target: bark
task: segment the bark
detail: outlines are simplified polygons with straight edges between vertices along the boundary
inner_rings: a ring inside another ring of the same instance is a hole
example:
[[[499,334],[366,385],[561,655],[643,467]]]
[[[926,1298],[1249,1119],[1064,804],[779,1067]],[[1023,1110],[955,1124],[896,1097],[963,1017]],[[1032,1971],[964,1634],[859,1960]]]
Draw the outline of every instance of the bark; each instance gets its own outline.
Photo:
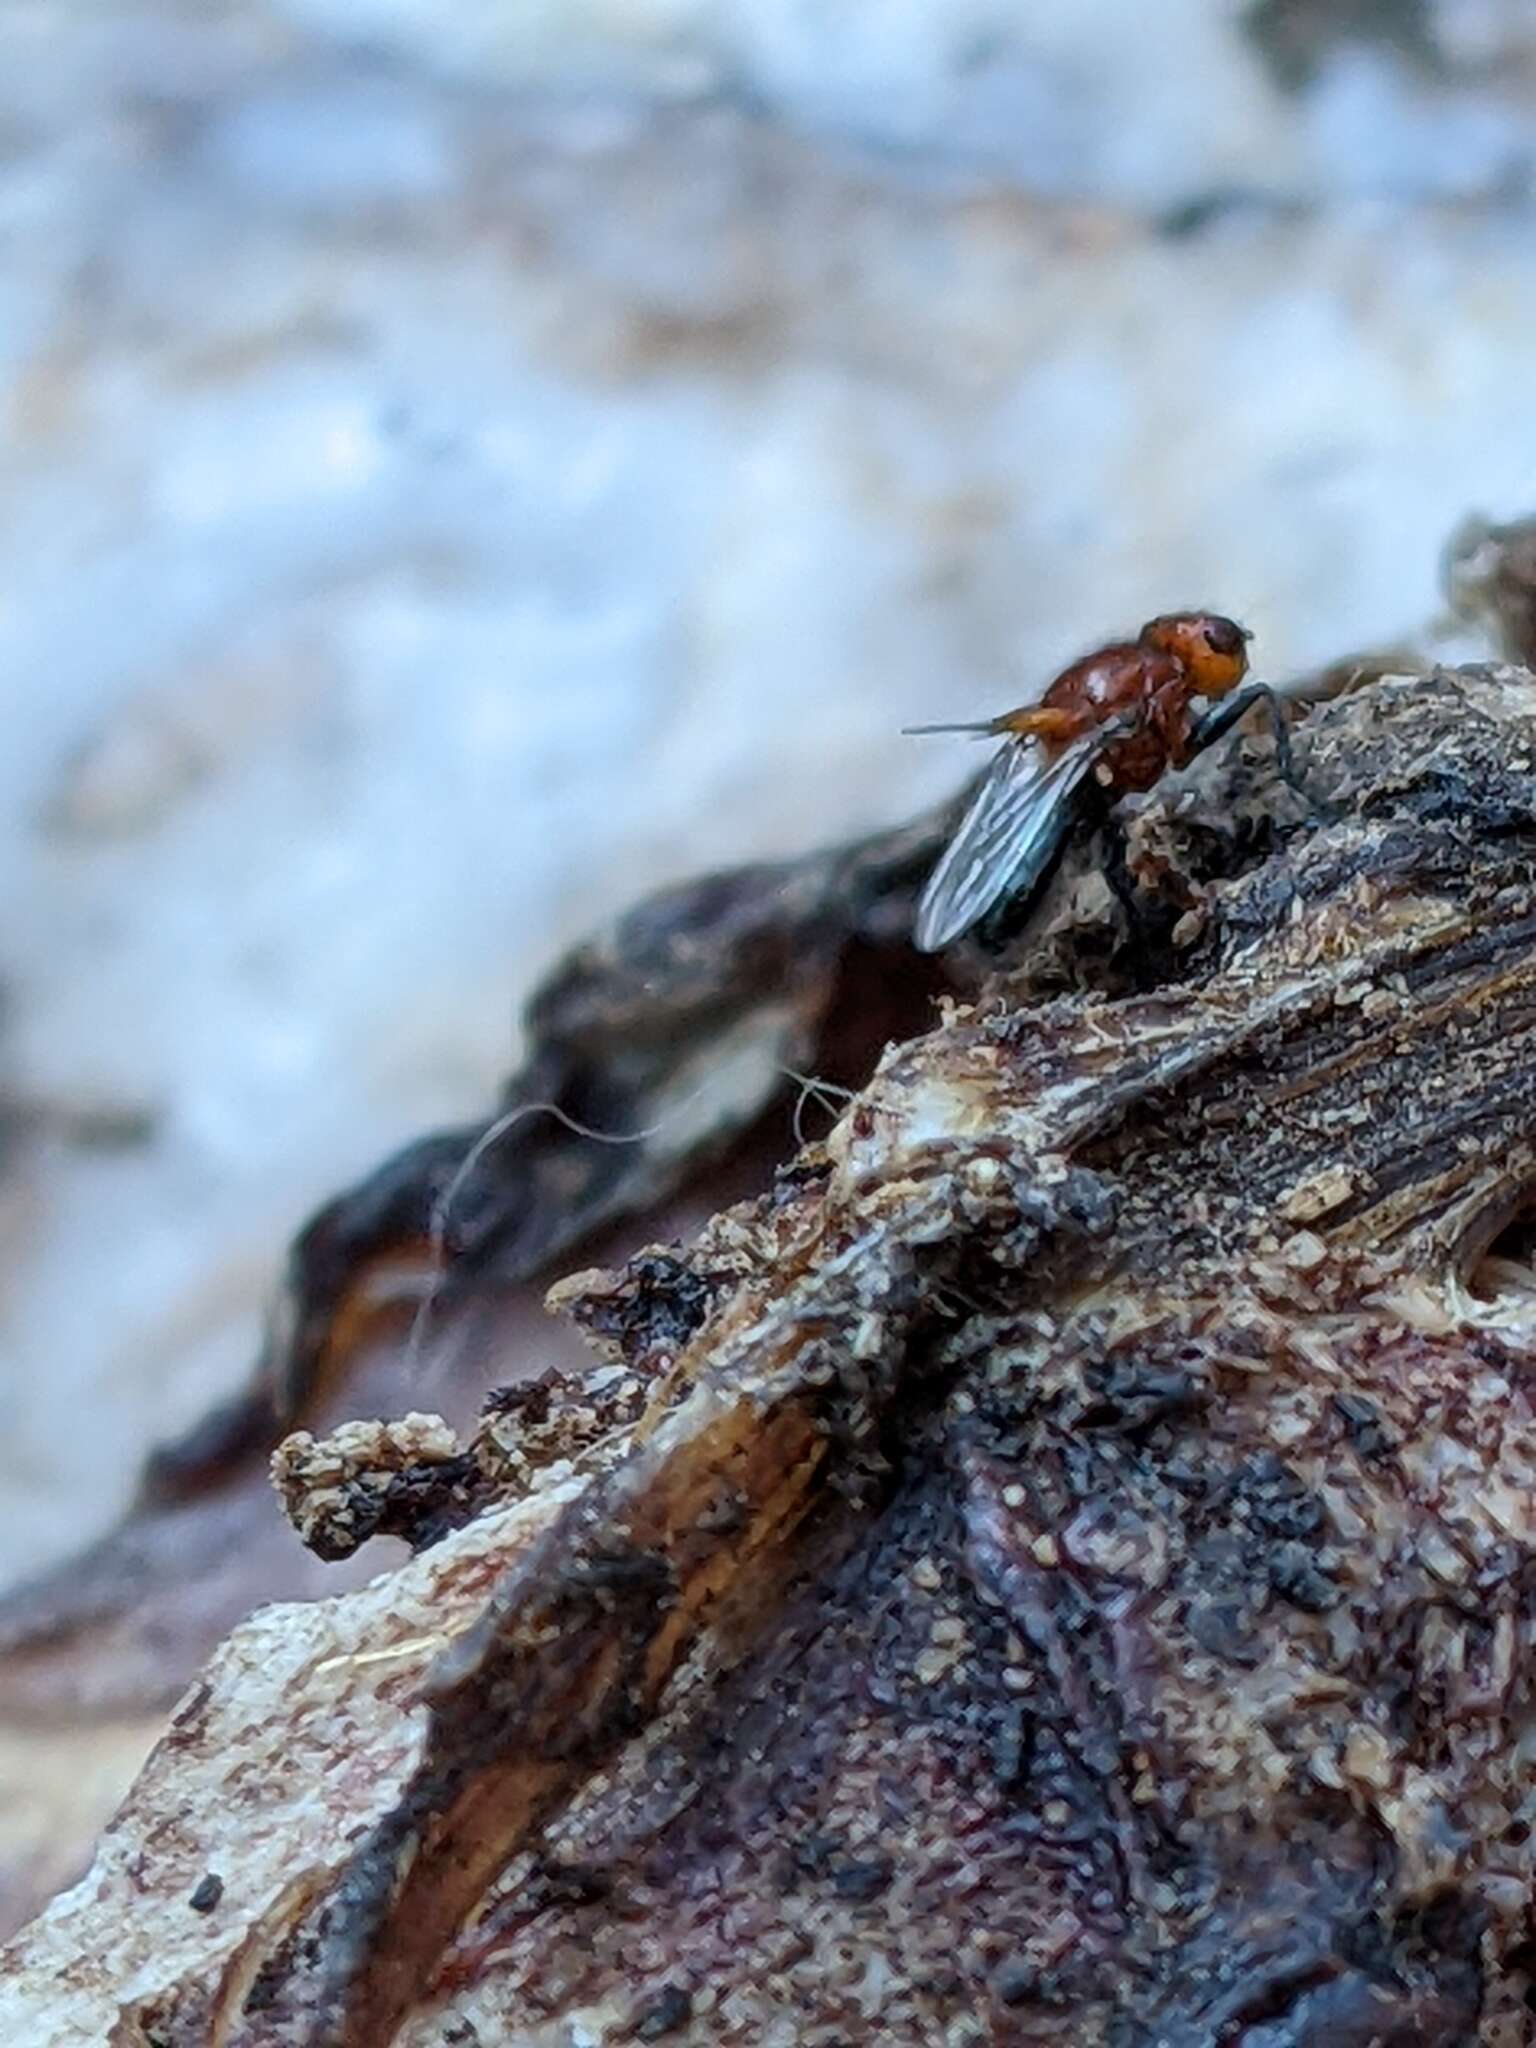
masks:
[[[602,1352],[592,1369],[488,1415],[461,1454],[419,1419],[378,1454],[286,1453],[288,1492],[313,1468],[331,1491],[325,1541],[387,1503],[428,1547],[360,1593],[255,1617],[218,1651],[147,1767],[87,1878],[21,1938],[0,2001],[7,2038],[233,2048],[662,2038],[701,2043],[1022,2042],[1263,2048],[1528,2041],[1535,1436],[1530,1348],[1536,1300],[1518,1224],[1536,1174],[1536,681],[1492,667],[1378,682],[1311,711],[1293,735],[1313,807],[1273,781],[1265,740],[1222,750],[1138,808],[1128,833],[1142,916],[1130,930],[1098,881],[1088,837],[998,958],[958,953],[944,971],[976,996],[888,1050],[826,1139],[692,1236],[556,1290]],[[890,939],[934,830],[815,864],[820,976],[835,980],[877,912],[889,975],[921,972]],[[594,1060],[669,1042],[671,969],[691,977],[702,1019],[725,980],[675,907],[639,920],[670,960]],[[759,931],[783,933],[783,876],[761,886]],[[782,943],[753,987],[757,1004],[792,971]]]

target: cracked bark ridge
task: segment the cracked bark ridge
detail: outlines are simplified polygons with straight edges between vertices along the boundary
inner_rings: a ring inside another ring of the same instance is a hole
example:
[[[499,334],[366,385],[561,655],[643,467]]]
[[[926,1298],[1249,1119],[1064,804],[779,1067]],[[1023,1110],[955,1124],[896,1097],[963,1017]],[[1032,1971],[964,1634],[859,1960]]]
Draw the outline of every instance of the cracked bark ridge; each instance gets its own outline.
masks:
[[[1226,832],[1234,870],[1201,890],[1198,929],[1158,939],[1151,985],[1033,999],[1029,954],[925,1037],[892,1047],[824,1145],[685,1247],[571,1284],[562,1299],[650,1393],[605,1469],[533,1473],[524,1506],[482,1516],[372,1596],[417,1612],[422,1572],[452,1592],[433,1643],[369,1694],[347,1773],[274,1863],[255,1857],[242,1918],[217,1806],[197,1811],[197,1862],[221,1870],[228,1927],[118,2005],[119,2040],[258,2048],[631,2037],[717,2043],[1085,2043],[1087,2048],[1324,2048],[1527,2042],[1533,1849],[1529,1808],[1536,1460],[1528,1301],[1481,1297],[1468,1278],[1536,1175],[1536,682],[1492,667],[1382,683],[1313,711],[1296,738],[1320,814],[1305,820],[1275,791],[1269,832]],[[1263,771],[1227,755],[1143,807],[1134,831],[1188,895],[1236,801],[1263,810]],[[90,1885],[56,1907],[12,1967],[39,1979],[93,1932]],[[179,1788],[164,1769],[121,1819],[153,1895],[157,1813]],[[242,1761],[244,1793],[293,1767],[269,1728]],[[460,1556],[507,1567],[478,1599]],[[335,1603],[356,1638],[368,1595]]]

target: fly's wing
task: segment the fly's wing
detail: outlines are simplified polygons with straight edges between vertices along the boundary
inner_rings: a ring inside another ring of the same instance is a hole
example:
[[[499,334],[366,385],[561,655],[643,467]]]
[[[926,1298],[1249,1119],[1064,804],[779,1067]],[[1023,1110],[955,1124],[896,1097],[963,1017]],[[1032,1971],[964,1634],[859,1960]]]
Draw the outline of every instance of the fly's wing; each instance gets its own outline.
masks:
[[[923,892],[914,924],[914,943],[921,952],[938,952],[974,926],[1005,896],[1025,893],[1033,887],[1055,853],[1068,819],[1068,801],[1106,742],[1102,727],[1048,759],[1035,741],[1013,740],[1000,750]]]

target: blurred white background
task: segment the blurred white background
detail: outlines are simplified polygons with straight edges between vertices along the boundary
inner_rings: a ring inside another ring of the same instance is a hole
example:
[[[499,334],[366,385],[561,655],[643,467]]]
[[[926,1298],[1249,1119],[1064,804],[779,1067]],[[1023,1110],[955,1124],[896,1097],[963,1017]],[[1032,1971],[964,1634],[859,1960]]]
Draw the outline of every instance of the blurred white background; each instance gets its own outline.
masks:
[[[515,1052],[514,1006],[566,942],[655,882],[892,822],[958,783],[972,757],[899,726],[1008,704],[1083,646],[1169,606],[1207,602],[1245,618],[1270,675],[1413,629],[1432,608],[1439,542],[1467,508],[1505,515],[1536,507],[1536,16],[1522,0],[850,0],[834,9],[798,0],[0,0],[0,1107],[0,1492],[6,1577],[63,1555],[121,1511],[141,1453],[243,1378],[284,1243],[309,1208],[420,1129],[479,1111]]]

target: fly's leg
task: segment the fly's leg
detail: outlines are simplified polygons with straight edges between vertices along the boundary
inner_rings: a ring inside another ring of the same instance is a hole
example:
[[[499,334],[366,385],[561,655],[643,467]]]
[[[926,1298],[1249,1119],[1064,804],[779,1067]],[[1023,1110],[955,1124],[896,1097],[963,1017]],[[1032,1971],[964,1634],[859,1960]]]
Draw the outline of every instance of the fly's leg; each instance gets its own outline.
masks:
[[[1269,713],[1276,773],[1283,782],[1316,809],[1316,802],[1295,766],[1283,700],[1271,686],[1262,683],[1250,685],[1215,703],[1190,727],[1187,744],[1190,755],[1199,753],[1222,737],[1258,702],[1264,703]]]
[[[1116,815],[1114,795],[1095,782],[1086,797],[1084,807],[1094,824],[1094,856],[1096,865],[1122,912],[1130,934],[1145,938],[1156,921],[1133,879],[1127,861],[1128,843],[1125,827]]]
[[[1115,815],[1116,797],[1095,781],[1091,801],[1097,815],[1096,850],[1100,871],[1121,909],[1132,933],[1144,933],[1147,927],[1148,917],[1126,860],[1128,841],[1124,827]],[[1137,721],[1135,714],[1124,714],[1103,727],[1103,736],[1107,745],[1135,731]]]
[[[1140,934],[1146,927],[1148,919],[1126,861],[1127,841],[1123,826],[1106,810],[1097,834],[1097,846],[1100,871],[1124,914],[1131,930]]]

